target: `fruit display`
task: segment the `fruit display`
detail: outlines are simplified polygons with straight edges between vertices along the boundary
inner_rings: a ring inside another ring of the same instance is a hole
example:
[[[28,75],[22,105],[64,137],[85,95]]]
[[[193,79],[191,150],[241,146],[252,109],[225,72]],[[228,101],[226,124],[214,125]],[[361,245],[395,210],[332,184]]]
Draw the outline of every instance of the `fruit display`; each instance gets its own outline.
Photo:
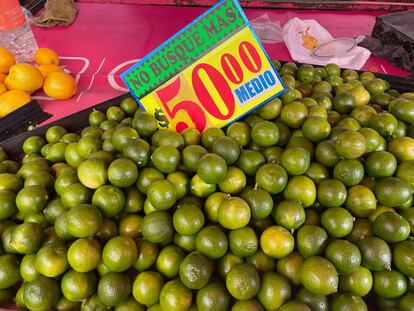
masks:
[[[105,111],[95,110],[89,114],[89,125],[75,133],[58,125],[50,126],[44,136],[36,135],[27,138],[22,146],[24,156],[18,161],[8,158],[6,150],[0,150],[0,306],[7,306],[13,299],[17,309],[42,310],[65,310],[236,311],[278,310],[283,311],[414,310],[414,215],[413,198],[414,174],[414,93],[402,93],[390,88],[389,83],[368,72],[345,71],[333,64],[322,67],[275,63],[287,88],[285,93],[223,129],[209,128],[202,133],[192,127],[179,132],[159,128],[155,117],[143,111],[132,98],[126,98]]]
[[[35,54],[35,65],[26,63],[20,63],[16,64],[15,56],[8,50],[0,47],[0,118],[12,112],[30,102],[31,98],[31,94],[42,88],[46,95],[52,98],[64,100],[74,96],[77,90],[77,81],[69,74],[64,72],[63,68],[59,66],[59,58],[55,51],[48,48],[39,48]]]

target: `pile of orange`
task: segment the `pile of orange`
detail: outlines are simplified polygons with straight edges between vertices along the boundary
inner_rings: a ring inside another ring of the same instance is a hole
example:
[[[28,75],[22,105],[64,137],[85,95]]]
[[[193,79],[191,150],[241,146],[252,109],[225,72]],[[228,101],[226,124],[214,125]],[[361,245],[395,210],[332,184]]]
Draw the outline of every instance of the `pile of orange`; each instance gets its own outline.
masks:
[[[35,54],[35,61],[36,65],[25,63],[16,63],[15,55],[5,48],[0,48],[0,118],[30,102],[32,94],[38,90],[43,89],[46,95],[52,98],[62,100],[70,98],[76,93],[77,89],[76,80],[70,75],[64,72],[59,65],[59,58],[56,52],[48,48],[39,48]]]

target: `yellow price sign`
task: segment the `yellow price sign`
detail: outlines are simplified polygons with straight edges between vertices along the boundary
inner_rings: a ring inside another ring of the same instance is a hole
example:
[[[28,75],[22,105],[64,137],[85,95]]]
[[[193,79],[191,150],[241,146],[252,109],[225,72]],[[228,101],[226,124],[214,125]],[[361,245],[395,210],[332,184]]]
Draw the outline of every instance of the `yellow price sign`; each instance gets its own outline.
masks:
[[[143,61],[143,67],[139,63],[123,75],[123,79],[145,110],[154,115],[157,119],[161,127],[173,128],[179,132],[188,127],[194,127],[201,131],[209,127],[221,127],[238,119],[253,109],[273,98],[284,91],[284,87],[273,65],[269,59],[236,1],[223,1],[193,23],[200,23],[201,27],[194,34],[192,43],[195,51],[198,42],[199,54],[189,62],[182,56],[183,66],[175,66],[180,60],[180,56],[185,54],[184,46],[180,51],[176,42],[168,45],[169,41]],[[204,19],[212,16],[227,27],[220,27],[220,23],[214,24],[214,18]],[[230,22],[234,24],[233,31],[229,31]],[[183,33],[189,30],[185,29],[178,36],[184,37]],[[222,31],[228,32],[227,36],[223,36]],[[177,40],[177,36],[169,40]],[[210,46],[205,42],[209,40]],[[187,41],[186,48],[190,45]],[[205,33],[201,34],[204,29]]]

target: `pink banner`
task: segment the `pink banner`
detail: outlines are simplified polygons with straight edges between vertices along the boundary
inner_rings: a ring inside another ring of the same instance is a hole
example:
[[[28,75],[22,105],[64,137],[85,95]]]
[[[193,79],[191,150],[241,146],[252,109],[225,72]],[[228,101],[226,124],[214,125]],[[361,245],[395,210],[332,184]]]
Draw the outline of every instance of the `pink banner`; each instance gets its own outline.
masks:
[[[75,22],[68,27],[57,27],[49,29],[33,27],[39,46],[52,48],[60,55],[62,64],[68,72],[75,76],[78,81],[78,92],[72,99],[64,101],[51,100],[39,92],[35,94],[43,109],[53,115],[46,123],[57,119],[122,94],[127,91],[119,77],[119,75],[138,60],[143,57],[207,9],[198,7],[151,6],[116,4],[78,3],[79,13]],[[297,17],[304,19],[315,19],[335,37],[355,37],[361,34],[370,34],[375,22],[375,17],[382,13],[374,12],[356,12],[281,10],[245,9],[248,18],[252,20],[266,13],[272,21],[279,21],[283,26],[290,18]],[[394,67],[387,61],[372,57],[367,62],[363,69],[385,73],[406,76],[407,73]],[[290,56],[284,43],[263,44],[271,59],[291,60]]]

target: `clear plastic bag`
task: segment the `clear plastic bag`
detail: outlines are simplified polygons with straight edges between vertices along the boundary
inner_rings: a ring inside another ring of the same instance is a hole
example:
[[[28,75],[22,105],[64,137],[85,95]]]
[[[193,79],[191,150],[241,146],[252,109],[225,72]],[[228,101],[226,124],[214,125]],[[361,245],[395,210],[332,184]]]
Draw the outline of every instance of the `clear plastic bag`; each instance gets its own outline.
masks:
[[[268,14],[264,14],[255,19],[250,21],[255,31],[262,43],[271,44],[283,42],[283,36],[282,29],[281,25],[279,21],[273,21],[269,18]]]

